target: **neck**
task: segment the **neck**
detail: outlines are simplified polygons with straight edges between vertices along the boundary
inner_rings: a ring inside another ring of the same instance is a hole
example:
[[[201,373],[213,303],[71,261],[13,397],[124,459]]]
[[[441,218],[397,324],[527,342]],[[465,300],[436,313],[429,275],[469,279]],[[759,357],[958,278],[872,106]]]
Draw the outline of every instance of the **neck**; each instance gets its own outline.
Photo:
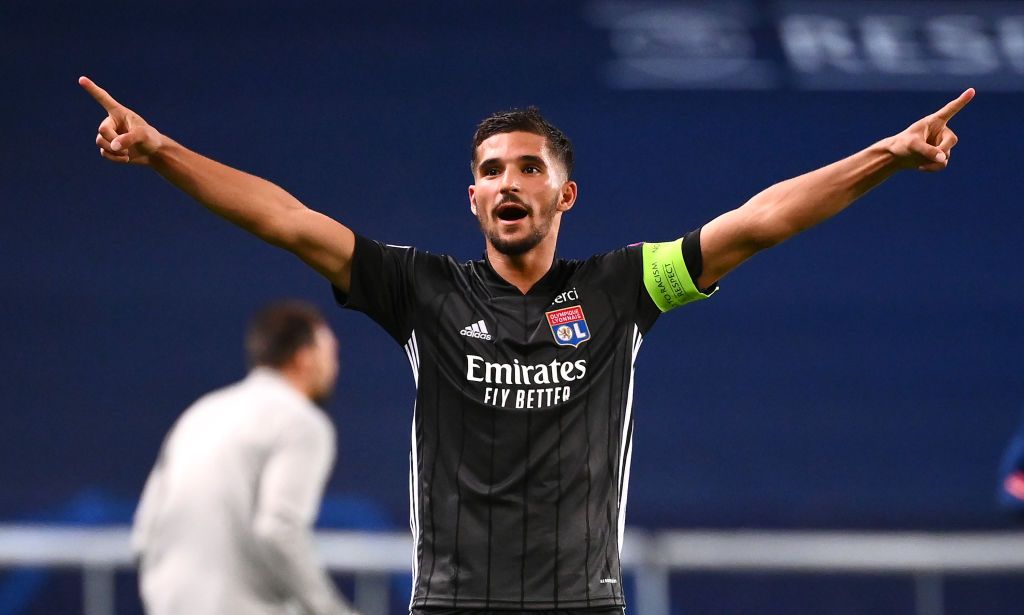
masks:
[[[512,256],[498,251],[491,243],[487,241],[486,251],[488,259],[492,267],[499,276],[525,294],[544,276],[551,267],[554,259],[555,249],[555,242],[545,240],[529,251],[523,254]]]
[[[312,399],[312,393],[310,384],[307,379],[303,377],[302,371],[286,365],[280,368],[275,370],[281,376],[299,393],[308,399]]]

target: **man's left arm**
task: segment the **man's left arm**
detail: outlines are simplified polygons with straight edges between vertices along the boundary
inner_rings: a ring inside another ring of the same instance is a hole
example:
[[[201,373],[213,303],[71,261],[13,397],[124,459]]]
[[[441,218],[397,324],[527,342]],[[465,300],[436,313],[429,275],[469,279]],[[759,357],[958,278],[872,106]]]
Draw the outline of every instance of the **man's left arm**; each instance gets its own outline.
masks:
[[[703,264],[702,272],[697,282],[698,288],[708,288],[733,269],[762,249],[774,246],[799,233],[837,214],[857,199],[898,171],[915,168],[921,171],[934,172],[944,169],[949,163],[950,152],[958,138],[947,125],[951,118],[971,101],[976,91],[969,89],[938,111],[919,120],[900,133],[880,141],[849,157],[803,175],[775,184],[755,196],[742,206],[719,216],[702,227],[700,239]]]
[[[337,590],[319,561],[315,550],[313,528],[326,482],[335,458],[335,434],[326,417],[294,417],[280,428],[279,443],[265,464],[259,484],[257,508],[253,521],[253,532],[267,560],[268,569],[276,574],[278,580],[301,605],[305,613],[312,615],[351,615],[356,613]]]

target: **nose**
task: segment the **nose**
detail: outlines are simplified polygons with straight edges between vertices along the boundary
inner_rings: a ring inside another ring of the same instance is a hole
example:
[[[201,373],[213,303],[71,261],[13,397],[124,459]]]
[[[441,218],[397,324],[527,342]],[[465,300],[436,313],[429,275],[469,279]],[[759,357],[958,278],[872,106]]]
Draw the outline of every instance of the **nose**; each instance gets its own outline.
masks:
[[[502,175],[500,187],[500,193],[517,192],[520,190],[519,181],[517,170],[509,168]]]

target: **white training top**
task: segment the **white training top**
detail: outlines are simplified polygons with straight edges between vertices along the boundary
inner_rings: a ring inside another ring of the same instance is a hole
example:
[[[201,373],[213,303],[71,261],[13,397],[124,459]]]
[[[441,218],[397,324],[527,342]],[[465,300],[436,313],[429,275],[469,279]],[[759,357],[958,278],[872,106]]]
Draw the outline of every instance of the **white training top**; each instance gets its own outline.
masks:
[[[181,416],[165,440],[160,456],[148,479],[134,521],[132,544],[140,560],[140,586],[148,615],[273,615],[289,613],[342,614],[351,612],[316,559],[311,530],[335,455],[335,432],[328,417],[273,369],[255,368],[243,381],[203,396]]]

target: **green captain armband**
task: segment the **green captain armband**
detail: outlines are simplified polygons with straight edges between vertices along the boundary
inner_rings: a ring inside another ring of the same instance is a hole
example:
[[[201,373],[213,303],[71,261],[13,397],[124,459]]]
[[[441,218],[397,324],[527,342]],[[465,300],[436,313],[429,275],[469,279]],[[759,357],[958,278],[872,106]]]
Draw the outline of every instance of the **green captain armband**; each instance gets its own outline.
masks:
[[[701,292],[691,278],[683,257],[682,246],[683,238],[674,241],[659,243],[646,243],[642,245],[643,266],[644,270],[643,277],[645,286],[649,294],[662,313],[694,301],[706,298],[711,295]]]

